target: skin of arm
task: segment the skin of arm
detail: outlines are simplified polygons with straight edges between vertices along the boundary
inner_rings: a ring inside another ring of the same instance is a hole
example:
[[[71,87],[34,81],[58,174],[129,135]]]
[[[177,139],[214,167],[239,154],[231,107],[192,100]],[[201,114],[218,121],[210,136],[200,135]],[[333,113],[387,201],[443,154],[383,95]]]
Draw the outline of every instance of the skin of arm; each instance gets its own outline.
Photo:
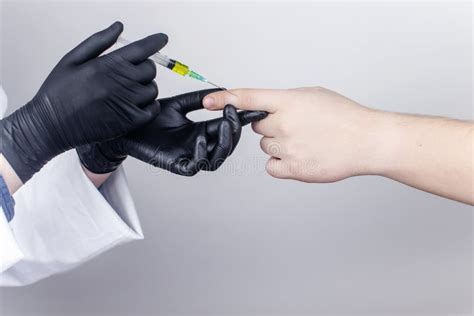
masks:
[[[314,183],[335,182],[349,177],[361,175],[377,175],[389,178],[422,190],[464,203],[474,204],[473,138],[474,123],[444,118],[393,113],[375,110],[361,105],[337,93],[321,87],[283,90],[239,89],[211,94],[203,100],[204,107],[213,110],[221,109],[227,104],[232,104],[241,109],[250,110],[261,110],[269,112],[268,118],[252,124],[253,131],[263,136],[260,143],[262,150],[270,156],[266,166],[267,172],[273,177]]]
[[[23,184],[22,182],[4,156],[0,154],[0,174],[3,176],[8,188],[11,195],[13,195]],[[91,172],[82,166],[83,171],[86,175],[97,188],[101,186],[107,179],[111,173],[105,174],[95,174]]]
[[[16,173],[8,162],[2,154],[0,154],[0,174],[2,175],[11,195],[17,191],[23,184],[19,177],[18,177]]]

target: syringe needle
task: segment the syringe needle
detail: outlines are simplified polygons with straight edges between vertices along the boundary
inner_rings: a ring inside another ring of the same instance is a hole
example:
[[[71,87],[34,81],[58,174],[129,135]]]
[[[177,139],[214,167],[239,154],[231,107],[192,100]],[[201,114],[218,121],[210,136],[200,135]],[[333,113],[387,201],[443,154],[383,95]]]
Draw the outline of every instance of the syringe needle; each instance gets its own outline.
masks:
[[[217,88],[218,88],[232,95],[237,97],[238,96],[233,93],[229,91],[225,88],[211,82],[207,80],[206,81],[206,82],[216,87]]]

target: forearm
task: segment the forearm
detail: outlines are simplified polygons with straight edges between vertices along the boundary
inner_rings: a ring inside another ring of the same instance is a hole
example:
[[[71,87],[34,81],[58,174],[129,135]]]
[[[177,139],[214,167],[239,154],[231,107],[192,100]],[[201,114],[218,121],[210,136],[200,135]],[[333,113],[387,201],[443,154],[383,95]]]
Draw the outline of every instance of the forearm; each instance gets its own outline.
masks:
[[[379,157],[384,157],[378,163],[376,173],[419,189],[451,199],[470,204],[474,204],[473,181],[474,177],[473,164],[473,123],[444,118],[388,113],[381,113],[378,125],[378,134],[380,147]]]
[[[11,195],[13,195],[23,184],[22,182],[16,173],[8,162],[2,154],[0,154],[0,173],[4,179]]]

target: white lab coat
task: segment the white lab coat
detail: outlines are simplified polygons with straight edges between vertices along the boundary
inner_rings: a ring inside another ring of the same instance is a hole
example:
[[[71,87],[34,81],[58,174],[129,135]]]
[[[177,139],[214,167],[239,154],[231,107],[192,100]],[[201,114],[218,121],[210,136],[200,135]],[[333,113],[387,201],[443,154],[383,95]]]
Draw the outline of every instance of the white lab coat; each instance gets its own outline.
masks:
[[[69,270],[82,263],[115,246],[126,242],[144,238],[133,201],[129,192],[125,175],[121,166],[98,190],[84,174],[75,151],[69,151],[55,158],[14,194],[16,204],[14,219],[9,223],[0,207],[0,286],[16,286],[29,284],[55,274]],[[7,104],[6,96],[0,85],[0,118],[3,117]]]

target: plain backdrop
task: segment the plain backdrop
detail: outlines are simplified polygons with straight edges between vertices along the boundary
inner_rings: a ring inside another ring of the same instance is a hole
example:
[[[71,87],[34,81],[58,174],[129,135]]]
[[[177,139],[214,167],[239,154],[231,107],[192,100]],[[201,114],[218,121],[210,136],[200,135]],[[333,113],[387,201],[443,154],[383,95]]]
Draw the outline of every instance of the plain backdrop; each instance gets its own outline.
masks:
[[[0,290],[0,315],[253,315],[257,314],[376,315],[438,315],[471,314],[472,276],[473,208],[428,194],[379,177],[359,177],[332,184],[308,184],[274,179],[264,173],[265,156],[259,149],[259,137],[247,129],[237,150],[218,172],[200,174],[192,178],[179,177],[130,159],[125,162],[129,182],[145,233],[145,240],[116,248],[67,274],[56,276],[29,287]],[[339,92],[363,104],[385,110],[472,119],[472,4],[468,2],[280,2],[162,2],[119,1],[75,2],[3,1],[1,7],[1,80],[14,110],[32,97],[56,62],[82,39],[120,19],[125,25],[125,36],[132,40],[157,32],[168,33],[170,40],[163,52],[191,65],[214,81],[228,87],[259,87],[278,88],[321,85]],[[208,87],[159,68],[157,80],[162,97]],[[192,117],[205,118],[216,115],[203,112]]]

